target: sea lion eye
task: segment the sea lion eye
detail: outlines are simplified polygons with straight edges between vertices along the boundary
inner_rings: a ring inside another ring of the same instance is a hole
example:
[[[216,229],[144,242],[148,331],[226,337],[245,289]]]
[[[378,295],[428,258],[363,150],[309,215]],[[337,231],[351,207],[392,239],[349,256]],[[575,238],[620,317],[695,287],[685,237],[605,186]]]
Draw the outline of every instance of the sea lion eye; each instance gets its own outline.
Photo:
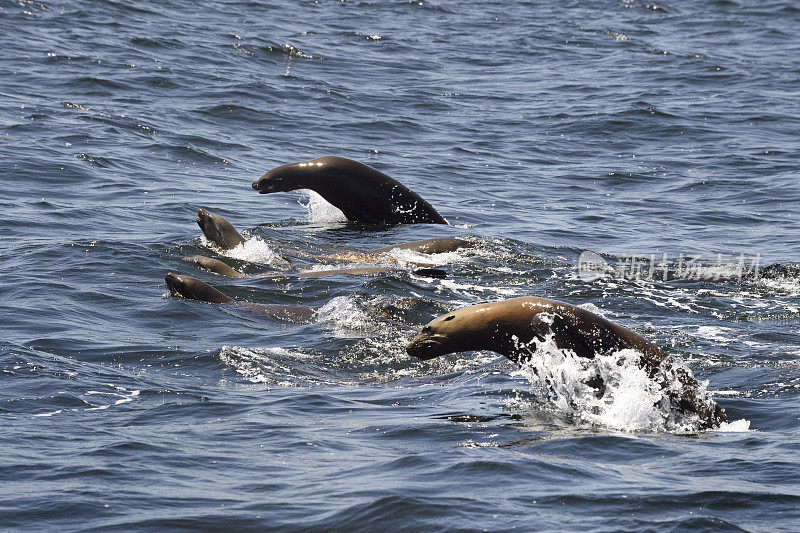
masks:
[[[451,315],[447,317],[442,321],[449,321],[454,319],[455,317],[455,315]]]

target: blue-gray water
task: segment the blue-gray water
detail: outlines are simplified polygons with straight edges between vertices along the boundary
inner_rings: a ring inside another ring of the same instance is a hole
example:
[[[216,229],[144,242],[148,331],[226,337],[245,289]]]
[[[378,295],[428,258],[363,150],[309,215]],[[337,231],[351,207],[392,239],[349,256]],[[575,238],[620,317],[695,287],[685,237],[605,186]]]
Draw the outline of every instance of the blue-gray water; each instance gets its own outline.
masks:
[[[33,530],[279,529],[284,530],[798,530],[800,510],[800,283],[795,277],[737,281],[737,263],[797,263],[800,238],[800,57],[797,38],[800,11],[791,0],[756,2],[551,2],[305,1],[159,2],[0,1],[0,428],[0,527]],[[540,396],[524,373],[493,353],[458,354],[421,364],[403,352],[411,332],[375,314],[374,307],[417,302],[401,319],[417,325],[458,306],[520,295],[552,297],[594,309],[680,355],[735,422],[727,430],[690,433],[649,425],[628,410],[642,394],[630,389],[619,413],[571,411]],[[289,249],[371,248],[443,235],[476,237],[480,249],[432,259],[448,272],[448,280],[432,280],[410,274],[287,281],[231,280],[197,270],[179,258],[197,253],[220,256],[201,240],[194,216],[200,206],[221,213],[251,238],[240,258],[266,260]],[[331,154],[358,159],[395,177],[430,201],[453,224],[364,228],[336,221],[317,200],[306,210],[301,192],[258,196],[249,183],[275,165]],[[241,300],[323,306],[317,323],[306,325],[269,321],[234,307],[166,297],[163,276],[170,270],[199,277]],[[612,266],[667,261],[668,277],[615,274],[592,281],[574,267],[585,250],[597,253]],[[696,277],[680,269],[694,257]]]

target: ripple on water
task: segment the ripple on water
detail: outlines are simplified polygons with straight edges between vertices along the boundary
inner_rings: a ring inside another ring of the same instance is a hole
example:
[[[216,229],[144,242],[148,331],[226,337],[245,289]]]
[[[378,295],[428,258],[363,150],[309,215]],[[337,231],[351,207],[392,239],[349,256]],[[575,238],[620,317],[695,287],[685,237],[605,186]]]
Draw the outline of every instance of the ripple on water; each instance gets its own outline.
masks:
[[[348,2],[151,3],[26,0],[0,4],[0,272],[0,297],[3,526],[22,529],[236,529],[631,530],[654,529],[794,530],[798,520],[796,440],[799,384],[797,259],[798,57],[794,39],[799,8],[794,2],[602,3]],[[622,354],[593,362],[615,383],[607,403],[586,394],[579,377],[587,369],[561,351],[540,352],[536,376],[489,352],[454,354],[424,362],[411,359],[404,348],[416,328],[457,307],[529,294],[569,301],[631,328],[683,360],[733,421],[718,430],[686,433],[654,406],[661,394]],[[249,184],[269,167],[328,154],[349,157],[383,170],[429,200],[453,225],[354,225],[315,193],[256,194]],[[400,251],[362,261],[402,269],[386,275],[298,279],[224,278],[180,261],[186,254],[216,256],[249,273],[337,267],[313,257],[443,236],[477,239],[476,249],[429,256]],[[316,323],[267,320],[247,308],[163,297],[168,270],[195,276],[240,300],[316,308]],[[246,235],[244,246],[222,252],[203,240],[193,218],[199,206],[225,213]],[[666,255],[664,276],[626,276],[614,268]],[[738,257],[783,265],[758,278],[737,276]],[[603,277],[585,279],[576,265],[586,250],[608,263]],[[448,277],[433,279],[402,271],[410,263],[433,264]],[[558,385],[555,397],[542,391],[543,374]],[[691,278],[678,262],[697,258]]]

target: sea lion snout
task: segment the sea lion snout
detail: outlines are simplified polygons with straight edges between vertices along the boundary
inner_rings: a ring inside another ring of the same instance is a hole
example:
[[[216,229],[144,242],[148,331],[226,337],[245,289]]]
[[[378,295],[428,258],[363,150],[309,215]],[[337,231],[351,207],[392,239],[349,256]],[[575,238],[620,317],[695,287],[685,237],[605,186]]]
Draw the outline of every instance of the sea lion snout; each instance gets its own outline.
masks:
[[[196,220],[198,224],[202,229],[206,223],[207,223],[211,216],[209,212],[202,208],[198,210],[198,216]]]
[[[430,325],[426,325],[422,329],[419,335],[412,339],[406,347],[406,353],[421,360],[429,360],[444,354],[441,341],[447,337],[440,334],[436,334]]]
[[[169,271],[165,277],[165,282],[169,290],[171,295],[176,296],[180,295],[180,291],[185,285],[181,277]]]
[[[275,192],[278,192],[278,189],[274,183],[267,181],[262,178],[252,183],[252,187],[260,193],[258,194],[267,194]]]
[[[275,192],[279,192],[283,190],[279,185],[285,180],[273,170],[252,183],[252,188],[262,194],[267,194]]]

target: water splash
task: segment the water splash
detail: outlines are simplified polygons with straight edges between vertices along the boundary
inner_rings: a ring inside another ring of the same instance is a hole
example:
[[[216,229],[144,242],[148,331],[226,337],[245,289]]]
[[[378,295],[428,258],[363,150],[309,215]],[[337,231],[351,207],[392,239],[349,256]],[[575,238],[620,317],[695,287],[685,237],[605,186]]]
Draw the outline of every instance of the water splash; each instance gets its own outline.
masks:
[[[335,384],[330,380],[322,378],[322,370],[316,375],[312,376],[301,370],[307,360],[313,359],[313,355],[279,347],[259,348],[252,348],[237,346],[223,346],[220,350],[219,357],[222,362],[250,382],[284,387],[307,386],[313,384]],[[319,366],[318,361],[314,360],[312,366]]]
[[[347,218],[342,211],[328,202],[320,195],[314,191],[310,190],[301,190],[308,195],[308,203],[303,204],[301,200],[297,202],[308,210],[308,221],[312,223],[323,224],[328,224],[346,222]]]
[[[800,296],[800,278],[790,277],[777,277],[775,278],[760,278],[754,282],[754,285],[759,288],[764,289],[777,294],[788,296]]]
[[[457,251],[432,254],[428,254],[411,250],[398,248],[394,248],[385,254],[401,265],[405,265],[428,264],[434,266],[462,262],[467,259]]]
[[[574,415],[590,423],[624,431],[662,431],[682,433],[701,431],[705,423],[697,414],[676,410],[671,397],[680,397],[685,388],[681,379],[682,372],[691,376],[691,371],[682,363],[672,358],[666,359],[651,377],[641,363],[641,354],[635,350],[625,349],[592,358],[579,357],[572,351],[558,349],[551,334],[542,341],[535,340],[529,345],[520,347],[530,353],[530,359],[512,374],[525,377],[531,384],[534,394],[563,412]],[[713,405],[713,400],[707,390],[707,381],[697,384],[696,396],[698,404]],[[747,421],[736,421],[735,427],[742,428]],[[604,385],[599,389],[590,383],[598,383],[598,377]]]
[[[723,422],[717,430],[717,431],[722,432],[741,432],[754,431],[750,429],[750,421],[743,419],[733,421],[729,422]]]
[[[212,249],[220,254],[230,258],[260,264],[274,266],[285,266],[289,263],[266,242],[258,236],[254,236],[249,238],[244,242],[229,250],[223,250],[201,235],[201,244]]]
[[[331,299],[317,310],[315,316],[315,321],[321,324],[327,325],[335,336],[345,338],[362,335],[373,331],[376,327],[376,322],[364,308],[352,299],[343,296],[339,296]]]

